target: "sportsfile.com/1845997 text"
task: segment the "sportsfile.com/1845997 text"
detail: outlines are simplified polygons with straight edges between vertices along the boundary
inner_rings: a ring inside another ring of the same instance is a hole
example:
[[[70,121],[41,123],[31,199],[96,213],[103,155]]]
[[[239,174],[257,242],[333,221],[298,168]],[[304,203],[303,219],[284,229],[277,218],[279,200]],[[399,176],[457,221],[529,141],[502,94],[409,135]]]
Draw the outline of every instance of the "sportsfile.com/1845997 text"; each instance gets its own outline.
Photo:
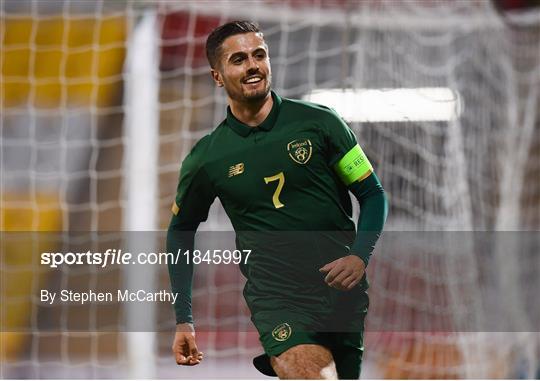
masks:
[[[52,268],[56,268],[63,265],[95,265],[103,268],[110,265],[127,265],[132,264],[151,265],[180,264],[178,263],[195,264],[246,264],[251,253],[251,250],[232,250],[224,249],[202,250],[185,250],[179,249],[177,253],[167,253],[141,252],[135,255],[129,252],[125,252],[120,249],[108,249],[103,252],[45,252],[41,253],[41,264]]]

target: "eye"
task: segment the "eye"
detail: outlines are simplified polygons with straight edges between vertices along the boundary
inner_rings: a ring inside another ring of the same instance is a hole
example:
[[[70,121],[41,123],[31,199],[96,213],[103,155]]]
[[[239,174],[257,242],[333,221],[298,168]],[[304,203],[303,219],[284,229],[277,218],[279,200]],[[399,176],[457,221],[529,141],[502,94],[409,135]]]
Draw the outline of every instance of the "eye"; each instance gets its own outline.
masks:
[[[237,65],[242,63],[243,59],[242,57],[237,57],[233,59],[232,62],[232,63]]]
[[[255,54],[255,57],[259,59],[264,59],[266,56],[267,55],[263,52],[259,52]]]

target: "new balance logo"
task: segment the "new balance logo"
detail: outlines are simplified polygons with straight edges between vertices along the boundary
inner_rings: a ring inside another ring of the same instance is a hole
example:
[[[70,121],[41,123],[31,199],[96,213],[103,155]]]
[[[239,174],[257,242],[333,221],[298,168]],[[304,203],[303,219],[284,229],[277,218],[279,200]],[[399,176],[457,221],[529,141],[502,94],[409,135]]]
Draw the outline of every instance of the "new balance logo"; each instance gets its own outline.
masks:
[[[234,165],[229,168],[228,176],[229,178],[234,176],[242,174],[244,171],[244,163],[237,163],[239,164]]]

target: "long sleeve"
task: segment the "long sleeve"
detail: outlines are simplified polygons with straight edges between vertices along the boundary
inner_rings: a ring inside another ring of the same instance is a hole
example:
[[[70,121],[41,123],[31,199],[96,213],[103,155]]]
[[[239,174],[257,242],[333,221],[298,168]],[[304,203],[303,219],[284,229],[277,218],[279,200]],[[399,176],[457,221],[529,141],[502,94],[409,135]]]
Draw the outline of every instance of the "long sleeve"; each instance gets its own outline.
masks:
[[[351,253],[359,256],[367,266],[375,245],[381,234],[388,212],[387,202],[383,188],[371,165],[368,158],[358,143],[354,134],[344,121],[336,115],[327,123],[330,159],[329,164],[334,170],[338,176],[359,201],[361,210],[357,228],[357,236],[351,247]]]
[[[209,209],[215,198],[211,182],[202,166],[204,151],[199,143],[187,157],[182,164],[177,192],[172,208],[173,215],[170,222],[167,234],[167,252],[172,253],[174,258],[178,257],[178,263],[169,263],[168,267],[171,289],[177,296],[174,306],[176,318],[176,323],[193,323],[192,304],[192,283],[194,272],[194,266],[192,260],[187,261],[186,250],[191,255],[194,248],[194,237],[199,224],[207,219]]]
[[[380,236],[388,214],[388,206],[384,190],[378,178],[375,173],[371,173],[368,177],[361,181],[356,181],[349,186],[350,191],[354,194],[360,204],[360,214],[357,227],[357,235],[355,240],[351,247],[351,253],[359,256],[367,266],[373,251],[376,243]]]
[[[167,252],[172,253],[176,256],[176,253],[180,253],[179,257],[180,259],[179,263],[168,263],[168,269],[172,293],[178,295],[174,307],[176,318],[176,323],[193,323],[191,303],[193,271],[193,262],[187,261],[183,253],[187,252],[191,253],[193,249],[195,232],[196,228],[192,230],[181,231],[175,230],[179,226],[174,222],[175,218],[173,217],[167,233]]]

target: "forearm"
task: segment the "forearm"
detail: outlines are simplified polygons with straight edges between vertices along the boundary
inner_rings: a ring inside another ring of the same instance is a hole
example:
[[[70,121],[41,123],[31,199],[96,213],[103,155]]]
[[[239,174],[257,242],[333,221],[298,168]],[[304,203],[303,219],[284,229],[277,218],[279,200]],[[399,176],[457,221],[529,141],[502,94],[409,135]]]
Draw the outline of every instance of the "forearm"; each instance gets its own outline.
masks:
[[[193,270],[193,265],[192,261],[179,260],[178,263],[169,263],[168,267],[171,289],[177,296],[174,306],[177,324],[182,323],[193,323],[192,309],[191,305]],[[175,215],[172,220],[167,233],[167,252],[173,253],[175,257],[179,250],[182,252],[188,251],[190,254],[193,250],[195,233],[197,225],[188,225],[179,223],[178,219]],[[178,256],[183,259],[185,256]]]
[[[361,182],[355,182],[348,187],[358,200],[360,205],[360,214],[357,227],[357,236],[351,247],[351,253],[360,257],[364,262],[367,267],[367,265],[377,242],[382,232],[383,228],[388,212],[388,206],[384,190],[376,174],[373,173]]]

